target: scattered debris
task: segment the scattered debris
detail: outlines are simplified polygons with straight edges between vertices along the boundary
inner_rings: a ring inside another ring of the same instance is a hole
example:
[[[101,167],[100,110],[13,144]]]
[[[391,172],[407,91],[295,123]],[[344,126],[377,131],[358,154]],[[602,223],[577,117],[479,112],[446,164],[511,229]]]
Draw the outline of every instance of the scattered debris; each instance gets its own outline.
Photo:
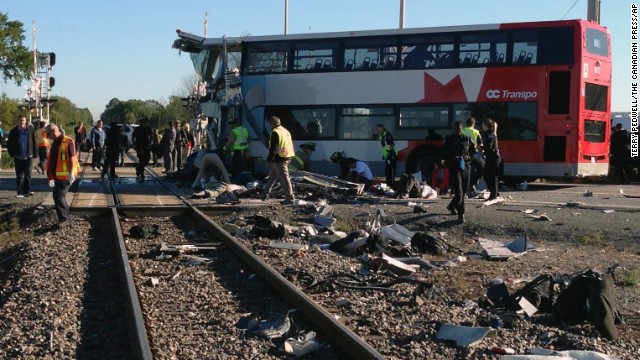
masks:
[[[411,238],[410,243],[412,248],[420,252],[427,253],[435,255],[441,255],[446,254],[449,247],[443,240],[434,237],[428,234],[421,232],[416,232]]]
[[[143,224],[139,225],[135,225],[130,228],[129,233],[132,237],[140,239],[147,239],[154,238],[158,236],[163,234],[162,230],[160,229],[160,225],[154,224]]]
[[[580,202],[568,202],[564,204],[566,205],[564,206],[569,207],[579,207],[583,204]]]
[[[478,242],[489,260],[502,260],[514,257],[519,256],[534,248],[527,240],[526,235],[518,238],[508,244],[498,241],[483,238],[479,238]]]
[[[561,360],[614,360],[618,358],[612,356],[593,351],[579,350],[556,351],[540,348],[532,348],[530,351],[530,355],[510,355],[502,356],[501,359],[510,360],[510,359],[531,360],[547,359],[554,360],[552,359]]]
[[[497,197],[496,199],[490,200],[483,202],[482,207],[490,206],[496,204],[505,202],[505,199],[501,197]]]
[[[411,239],[416,234],[405,227],[396,223],[395,224],[384,226],[380,229],[380,234],[386,238],[394,241],[399,243],[403,245],[407,245],[411,243]]]
[[[317,211],[314,216],[314,222],[319,225],[331,229],[336,220],[333,217],[333,207],[326,205],[322,205]]]
[[[316,340],[316,333],[312,331],[308,333],[301,335],[296,339],[292,338],[287,339],[284,344],[284,348],[286,353],[294,356],[298,358],[308,354],[319,350],[323,348],[322,344]]]
[[[280,223],[271,220],[263,216],[259,215],[255,215],[250,218],[256,223],[251,230],[251,234],[255,236],[266,237],[270,239],[279,239],[285,236],[286,231],[284,225]]]
[[[552,221],[552,219],[545,213],[544,213],[540,215],[535,215],[527,214],[526,216],[538,221]]]
[[[358,196],[362,195],[364,191],[364,184],[358,184],[322,175],[303,171],[295,171],[291,172],[291,182],[296,182],[296,186],[299,188],[307,187],[312,188],[326,188],[341,191]]]
[[[428,205],[415,205],[413,209],[413,213],[426,213],[427,211]]]
[[[607,209],[602,211],[604,212],[602,213],[609,214],[613,213],[616,211],[611,209]]]
[[[523,213],[528,214],[534,214],[538,212],[538,210],[534,209],[528,209],[523,211],[525,212]]]
[[[268,246],[272,248],[291,250],[299,251],[302,250],[308,250],[308,246],[307,245],[291,243],[281,242],[269,242]]]
[[[384,254],[380,254],[382,255],[372,261],[375,266],[379,269],[387,269],[396,274],[400,276],[403,276],[411,274],[417,271],[421,267],[418,265],[408,265]]]
[[[624,197],[631,198],[640,198],[640,195],[631,195],[624,193],[623,189],[620,189],[620,194],[624,196]]]
[[[583,194],[584,197],[593,197],[593,192],[588,190],[585,190]]]
[[[159,279],[155,277],[150,277],[146,282],[146,284],[152,287],[157,287],[155,286],[159,285],[160,281]]]
[[[487,336],[491,330],[489,327],[471,327],[448,324],[443,324],[437,333],[435,337],[438,340],[447,340],[454,341],[457,346],[467,347],[475,345]]]
[[[515,354],[515,350],[511,348],[505,347],[494,346],[489,349],[492,353],[503,355],[510,355]]]

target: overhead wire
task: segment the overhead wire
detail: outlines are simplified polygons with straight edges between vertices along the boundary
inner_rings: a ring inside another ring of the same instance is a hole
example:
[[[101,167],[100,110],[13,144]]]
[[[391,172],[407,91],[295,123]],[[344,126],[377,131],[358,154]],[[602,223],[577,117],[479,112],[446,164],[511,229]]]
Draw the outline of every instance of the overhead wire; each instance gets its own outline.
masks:
[[[579,1],[580,0],[576,0],[562,17],[561,20],[564,20],[565,18],[574,7]]]

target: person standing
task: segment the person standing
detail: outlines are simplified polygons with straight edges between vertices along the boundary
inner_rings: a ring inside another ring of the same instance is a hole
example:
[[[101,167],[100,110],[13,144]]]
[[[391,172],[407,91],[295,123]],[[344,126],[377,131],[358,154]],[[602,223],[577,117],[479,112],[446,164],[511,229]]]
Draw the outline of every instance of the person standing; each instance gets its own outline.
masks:
[[[300,145],[300,149],[294,156],[288,169],[291,171],[304,170],[302,171],[312,172],[311,161],[311,156],[315,149],[316,144],[313,142],[308,142]]]
[[[377,124],[376,127],[378,136],[378,140],[381,142],[382,150],[382,157],[385,162],[385,170],[386,182],[389,187],[394,188],[394,184],[396,171],[397,157],[397,150],[395,149],[395,145],[393,137],[386,129],[383,124]]]
[[[483,121],[483,138],[482,142],[485,159],[485,163],[483,171],[483,177],[490,193],[488,200],[493,200],[497,198],[499,181],[499,176],[498,178],[500,164],[502,159],[499,151],[497,133],[497,123],[488,118]]]
[[[109,128],[106,133],[105,146],[105,160],[103,168],[101,174],[101,179],[104,180],[108,172],[109,180],[112,180],[118,177],[116,174],[115,170],[118,160],[120,149],[121,140],[120,139],[120,134],[121,132],[119,124],[114,121],[112,121],[109,126]]]
[[[484,164],[484,160],[478,157],[473,157],[470,162],[470,179],[469,183],[471,192],[476,193],[477,191],[476,187],[483,173]],[[462,128],[462,133],[470,138],[474,143],[474,145],[480,156],[481,154],[480,149],[482,149],[483,141],[482,137],[479,131],[475,128],[476,124],[475,118],[471,117],[466,120],[466,127]]]
[[[125,132],[125,126],[124,124],[120,126],[118,126],[119,130],[119,137],[120,141],[119,150],[119,165],[120,167],[124,167],[125,161],[125,155],[131,145],[127,136]]]
[[[242,126],[240,119],[236,117],[231,119],[229,123],[232,128],[227,141],[223,148],[224,151],[232,151],[231,173],[235,178],[239,173],[249,170],[246,164],[249,157],[249,134],[247,129]]]
[[[469,162],[471,157],[475,155],[476,151],[473,141],[467,136],[462,133],[462,124],[459,120],[454,123],[454,133],[447,136],[440,149],[441,155],[441,162],[445,163],[449,171],[451,189],[455,192],[453,197],[447,208],[453,215],[457,214],[459,223],[464,223],[465,219],[464,215],[465,211],[464,200],[465,195],[469,182]]]
[[[8,155],[14,158],[17,186],[17,198],[34,195],[30,188],[31,182],[31,177],[33,165],[33,158],[37,156],[37,144],[33,127],[31,125],[27,125],[27,121],[25,115],[18,115],[18,125],[10,131],[7,144]]]
[[[174,172],[174,158],[175,160],[174,154],[175,146],[176,132],[172,121],[168,121],[162,139],[163,153],[165,172],[167,175],[167,177],[172,177]]]
[[[615,125],[615,132],[611,135],[610,152],[611,163],[614,167],[620,184],[624,184],[628,182],[629,176],[630,150],[630,133],[624,129],[621,123]]]
[[[1,161],[2,153],[2,141],[4,141],[4,135],[5,135],[3,130],[1,126],[2,124],[2,122],[0,122],[0,159]],[[0,169],[1,171],[1,166]]]
[[[288,167],[295,152],[293,143],[290,132],[282,126],[280,118],[272,115],[269,120],[272,130],[269,143],[269,153],[266,161],[270,164],[270,169],[267,182],[265,185],[261,198],[265,201],[268,196],[276,181],[279,181],[285,193],[285,199],[281,204],[288,205],[293,203],[294,197],[289,175]]]
[[[183,146],[179,155],[181,158],[181,164],[186,164],[188,156],[190,155],[193,144],[193,137],[191,133],[189,123],[186,121],[181,124],[180,131],[181,137],[183,140]]]
[[[38,129],[35,132],[36,141],[38,150],[38,156],[39,160],[38,164],[36,168],[39,173],[44,174],[45,172],[45,161],[46,163],[49,147],[50,145],[46,135],[45,126],[46,122],[40,120]]]
[[[182,123],[177,119],[174,124],[174,130],[176,135],[174,143],[174,149],[172,153],[174,169],[172,170],[175,172],[181,169],[182,165],[182,159],[181,155],[184,144],[183,142],[187,139],[183,139],[182,132],[180,127]]]
[[[158,168],[158,155],[162,137],[159,133],[158,129],[157,128],[153,128],[152,139],[152,143],[151,147],[152,153],[153,166]]]
[[[104,153],[104,149],[106,137],[105,131],[103,129],[103,120],[98,120],[93,128],[90,133],[90,137],[91,141],[93,154],[92,155],[92,166],[94,171],[101,170]]]
[[[46,165],[47,178],[49,182],[49,186],[53,189],[53,198],[57,216],[59,222],[57,227],[65,227],[71,225],[70,219],[69,208],[66,198],[67,193],[70,186],[75,180],[78,173],[79,167],[75,151],[76,147],[73,140],[69,137],[62,134],[59,130],[58,126],[54,124],[50,124],[45,129],[48,138],[52,140],[50,153]]]
[[[136,180],[144,182],[145,178],[144,174],[145,168],[149,163],[151,155],[152,136],[153,136],[151,128],[148,124],[148,119],[144,117],[140,119],[140,126],[137,127],[132,134],[133,142],[138,159],[138,163],[136,165]]]
[[[78,126],[74,127],[75,141],[76,150],[77,158],[80,159],[81,156],[82,147],[85,146],[85,142],[87,138],[87,133],[86,129],[83,124],[83,122],[79,122]],[[79,162],[83,161],[79,160]]]

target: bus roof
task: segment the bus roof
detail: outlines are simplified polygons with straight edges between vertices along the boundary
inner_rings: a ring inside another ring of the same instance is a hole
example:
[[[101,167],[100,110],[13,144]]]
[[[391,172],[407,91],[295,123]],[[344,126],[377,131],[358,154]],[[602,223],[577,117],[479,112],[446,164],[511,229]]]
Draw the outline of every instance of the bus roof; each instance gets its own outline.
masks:
[[[178,39],[174,41],[173,47],[182,51],[189,52],[198,52],[202,49],[220,48],[226,43],[227,48],[232,51],[239,50],[242,43],[249,42],[281,41],[290,40],[313,40],[339,38],[362,37],[392,36],[395,35],[415,35],[435,33],[461,32],[490,30],[526,28],[531,27],[545,27],[574,25],[577,23],[588,23],[592,26],[605,28],[600,25],[583,20],[561,20],[557,21],[529,22],[520,23],[488,24],[454,26],[430,27],[398,29],[369,30],[338,32],[313,33],[236,37],[206,38],[188,33],[177,29]]]

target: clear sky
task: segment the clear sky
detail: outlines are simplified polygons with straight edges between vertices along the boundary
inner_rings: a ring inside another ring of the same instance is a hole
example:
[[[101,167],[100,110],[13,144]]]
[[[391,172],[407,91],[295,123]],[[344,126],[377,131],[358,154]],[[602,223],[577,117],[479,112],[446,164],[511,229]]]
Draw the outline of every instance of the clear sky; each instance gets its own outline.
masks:
[[[208,11],[209,37],[234,36],[247,32],[256,35],[282,34],[284,26],[284,0],[121,0],[99,1],[75,0],[0,0],[0,11],[8,12],[10,19],[24,22],[26,31],[26,44],[32,49],[31,22],[36,21],[38,51],[57,53],[57,61],[52,74],[56,79],[53,95],[69,97],[78,107],[88,107],[97,118],[110,99],[153,99],[163,101],[180,89],[182,80],[192,72],[191,61],[185,53],[181,56],[171,46],[176,37],[175,30],[179,29],[203,36],[204,13]],[[406,0],[406,14],[405,27],[422,27],[567,19],[586,18],[587,0],[468,0]],[[398,28],[399,0],[289,0],[289,33],[338,31]],[[602,0],[601,21],[611,31],[614,67],[612,111],[630,111],[630,0]],[[24,87],[0,83],[0,90],[15,98],[22,98],[25,93]]]

